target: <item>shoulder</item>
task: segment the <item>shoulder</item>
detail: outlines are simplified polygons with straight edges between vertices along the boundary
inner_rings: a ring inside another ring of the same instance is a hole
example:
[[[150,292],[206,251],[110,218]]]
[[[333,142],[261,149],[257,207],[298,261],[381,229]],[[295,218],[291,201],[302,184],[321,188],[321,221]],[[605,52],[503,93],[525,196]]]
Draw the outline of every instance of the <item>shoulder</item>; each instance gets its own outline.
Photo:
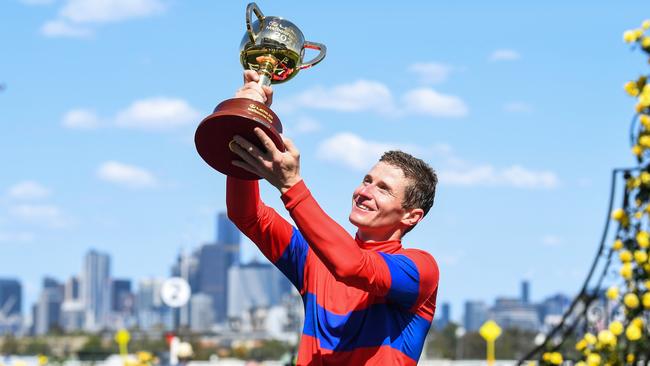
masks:
[[[415,265],[421,278],[426,279],[437,284],[439,276],[439,268],[437,263],[434,257],[430,253],[420,249],[411,248],[407,249],[403,249],[398,253],[409,258]]]

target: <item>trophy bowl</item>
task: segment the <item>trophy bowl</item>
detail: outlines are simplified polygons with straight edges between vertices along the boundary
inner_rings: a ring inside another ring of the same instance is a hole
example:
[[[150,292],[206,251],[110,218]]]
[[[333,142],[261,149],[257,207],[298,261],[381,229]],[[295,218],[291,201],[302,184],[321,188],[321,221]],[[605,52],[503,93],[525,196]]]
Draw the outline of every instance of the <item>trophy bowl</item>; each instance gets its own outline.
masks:
[[[254,70],[260,75],[259,84],[268,86],[285,82],[295,77],[300,70],[312,67],[325,58],[326,48],[323,44],[305,41],[303,33],[295,24],[283,18],[272,16],[264,16],[256,3],[249,3],[246,10],[246,32],[240,44],[240,61],[244,69]],[[202,120],[195,133],[195,145],[200,156],[213,168],[227,175],[248,180],[260,179],[260,177],[233,165],[232,160],[242,160],[227,147],[235,134],[239,135],[264,150],[253,131],[255,127],[261,128],[271,139],[280,151],[286,151],[281,137],[282,125],[276,114],[264,104],[247,98],[233,98],[222,102],[215,108],[213,113]],[[304,63],[303,59],[306,48],[320,51],[312,60]],[[254,22],[252,18],[253,14],[258,18]]]

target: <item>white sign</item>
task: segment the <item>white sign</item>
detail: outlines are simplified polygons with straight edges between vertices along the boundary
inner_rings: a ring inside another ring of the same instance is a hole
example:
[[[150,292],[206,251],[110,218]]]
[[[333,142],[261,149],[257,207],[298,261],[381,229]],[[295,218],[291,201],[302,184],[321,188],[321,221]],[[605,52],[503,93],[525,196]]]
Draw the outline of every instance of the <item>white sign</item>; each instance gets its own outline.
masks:
[[[185,279],[178,277],[173,277],[164,281],[161,290],[161,296],[164,303],[169,306],[173,308],[181,307],[188,303],[189,298],[190,300],[191,291],[190,287],[188,283]]]

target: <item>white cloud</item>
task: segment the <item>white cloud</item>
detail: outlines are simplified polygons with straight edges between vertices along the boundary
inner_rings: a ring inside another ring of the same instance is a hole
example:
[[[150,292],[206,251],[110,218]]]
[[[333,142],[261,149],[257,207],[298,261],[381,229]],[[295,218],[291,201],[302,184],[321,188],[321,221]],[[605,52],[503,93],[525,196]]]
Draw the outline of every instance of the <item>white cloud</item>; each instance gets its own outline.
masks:
[[[50,195],[50,190],[45,187],[39,183],[34,181],[24,181],[16,184],[9,188],[7,194],[10,198],[22,200],[26,200],[39,199],[44,198]]]
[[[555,247],[561,245],[563,241],[560,237],[553,235],[544,235],[546,236],[542,237],[541,241],[543,245],[551,247]]]
[[[77,23],[95,23],[114,22],[134,18],[145,17],[158,14],[164,11],[166,7],[162,1],[158,0],[67,0],[60,12],[61,17]]]
[[[461,98],[440,93],[430,88],[422,88],[410,90],[400,99],[402,103],[398,105],[389,88],[385,85],[377,81],[359,80],[349,84],[344,84],[328,88],[318,87],[307,90],[300,94],[287,98],[288,102],[283,103],[273,108],[284,113],[288,113],[298,108],[308,108],[332,110],[342,112],[354,112],[369,111],[384,115],[394,116],[422,115],[436,118],[441,117],[465,117],[468,113],[468,108]]]
[[[85,109],[74,109],[69,111],[64,115],[62,123],[64,127],[75,129],[93,129],[99,127],[101,124],[100,120],[94,111],[89,110]]]
[[[292,133],[305,134],[316,132],[320,130],[322,126],[318,121],[312,118],[306,117],[300,117],[297,121],[292,127]]]
[[[41,33],[46,36],[53,37],[88,38],[94,34],[94,28],[87,27],[103,23],[116,22],[129,19],[146,17],[156,15],[165,11],[167,5],[161,0],[66,0],[60,10],[57,18],[47,21],[41,28]],[[40,4],[51,3],[51,1],[45,0],[21,0],[24,2],[34,4]]]
[[[441,183],[445,184],[465,186],[508,186],[518,188],[541,189],[552,189],[559,186],[559,180],[555,173],[548,171],[535,171],[516,165],[503,169],[496,169],[490,165],[481,165],[462,169],[440,169],[439,173]]]
[[[115,125],[123,127],[150,130],[157,130],[168,129],[192,123],[196,123],[200,117],[200,113],[191,107],[185,100],[171,98],[160,97],[134,101],[128,108],[118,113],[115,119]]]
[[[452,70],[451,66],[439,63],[416,63],[409,66],[409,71],[415,73],[419,80],[424,83],[429,84],[438,84],[443,82],[447,80]]]
[[[436,118],[439,117],[465,117],[468,113],[468,109],[463,100],[455,96],[445,95],[428,88],[422,88],[408,91],[401,100],[403,100],[404,110],[407,114],[415,114],[424,115]]]
[[[97,171],[97,176],[101,179],[105,181],[132,188],[147,188],[156,187],[158,184],[157,179],[148,171],[139,167],[114,161],[109,161],[102,164]]]
[[[0,243],[21,243],[32,242],[34,239],[34,234],[27,232],[0,232]]]
[[[9,213],[16,218],[28,222],[55,228],[63,228],[69,226],[72,222],[57,206],[40,204],[21,204],[9,208]]]
[[[350,84],[345,84],[329,88],[317,87],[306,91],[294,98],[290,99],[292,103],[307,107],[318,109],[325,109],[349,112],[373,110],[388,112],[393,110],[393,98],[388,87],[381,83],[375,81],[359,80]]]
[[[514,113],[528,113],[532,112],[533,109],[531,105],[523,102],[510,102],[505,104],[503,108],[505,112]]]
[[[358,136],[351,133],[340,133],[322,141],[318,148],[317,155],[320,159],[339,163],[357,170],[363,170],[367,169],[377,162],[382,153],[388,150],[395,149],[395,145],[391,144],[364,140]]]
[[[493,62],[502,61],[513,61],[521,59],[521,55],[516,51],[512,49],[498,49],[493,51],[488,58],[488,60]]]
[[[92,36],[93,32],[91,29],[74,24],[72,24],[64,20],[57,19],[46,22],[41,28],[41,33],[48,37],[58,37],[81,38],[88,38]]]

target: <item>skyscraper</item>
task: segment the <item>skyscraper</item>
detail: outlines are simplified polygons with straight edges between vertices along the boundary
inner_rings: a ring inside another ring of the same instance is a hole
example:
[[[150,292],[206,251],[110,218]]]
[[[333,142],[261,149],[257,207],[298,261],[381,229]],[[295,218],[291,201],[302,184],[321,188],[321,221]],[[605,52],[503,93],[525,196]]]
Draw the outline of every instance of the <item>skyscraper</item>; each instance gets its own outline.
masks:
[[[85,329],[92,331],[99,330],[104,324],[106,318],[110,311],[110,259],[109,255],[91,249],[85,256],[83,269],[81,279],[81,294],[86,314],[85,325]]]
[[[55,328],[62,328],[61,320],[61,309],[64,297],[64,286],[55,279],[46,277],[43,281],[43,287],[36,306],[35,317],[33,320],[34,328],[34,333],[37,335],[45,335]]]
[[[220,244],[239,244],[241,240],[241,233],[237,227],[232,223],[225,212],[220,212],[217,216],[217,234],[216,236],[217,240],[216,242]]]
[[[529,281],[525,280],[521,282],[521,300],[523,304],[529,304],[530,298],[530,286]]]
[[[483,324],[487,319],[488,313],[488,309],[486,305],[483,301],[467,301],[465,303],[464,326],[467,331],[473,332],[478,330]]]
[[[114,312],[122,313],[126,312],[130,312],[133,307],[132,303],[131,280],[127,279],[113,279],[111,282],[111,300],[112,304],[111,309]]]
[[[437,311],[435,314],[433,325],[435,329],[440,330],[446,327],[449,323],[451,319],[450,308],[450,304],[447,302],[442,303],[440,311]]]
[[[12,333],[16,333],[22,321],[22,287],[19,281],[15,279],[8,279],[0,279],[0,333],[4,334],[8,332]]]

